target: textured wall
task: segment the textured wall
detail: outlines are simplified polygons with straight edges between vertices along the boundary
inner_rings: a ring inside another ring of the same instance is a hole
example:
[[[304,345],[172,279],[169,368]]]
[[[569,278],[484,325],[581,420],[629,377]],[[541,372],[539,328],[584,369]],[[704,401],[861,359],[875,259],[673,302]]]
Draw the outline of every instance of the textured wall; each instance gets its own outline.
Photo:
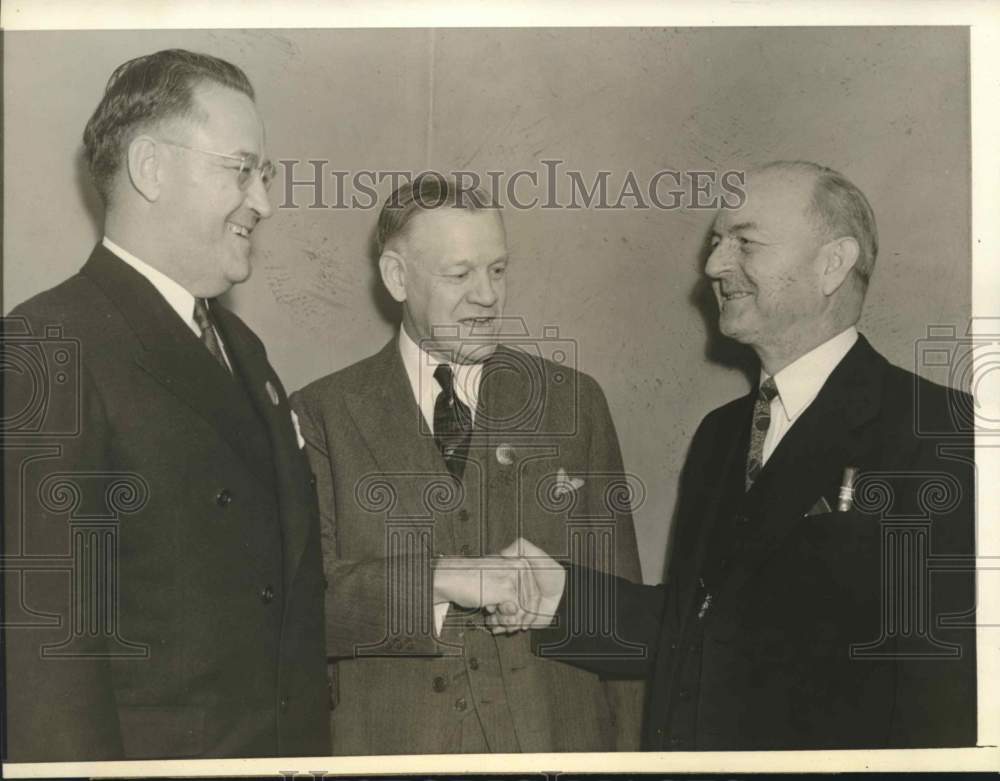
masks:
[[[931,323],[966,323],[970,310],[968,39],[963,29],[818,29],[270,31],[7,33],[4,50],[4,311],[77,270],[99,232],[99,212],[80,160],[80,134],[112,68],[129,57],[172,45],[206,51],[243,65],[257,88],[272,157],[284,159],[326,159],[330,167],[348,170],[537,170],[542,159],[559,159],[588,176],[607,168],[616,193],[629,169],[643,182],[660,168],[718,170],[776,158],[812,158],[844,171],[869,195],[879,219],[882,251],[862,325],[876,346],[898,364],[913,366],[914,343]],[[645,481],[648,496],[637,517],[645,579],[659,580],[680,467],[692,432],[705,412],[745,391],[744,354],[713,338],[712,313],[699,285],[699,265],[711,214],[703,210],[509,210],[505,213],[513,251],[508,313],[522,317],[533,335],[550,325],[578,345],[579,365],[603,385],[618,426],[627,467]],[[391,333],[393,311],[378,294],[370,256],[373,209],[282,209],[259,229],[255,275],[230,295],[230,303],[259,333],[290,390],[375,351]]]

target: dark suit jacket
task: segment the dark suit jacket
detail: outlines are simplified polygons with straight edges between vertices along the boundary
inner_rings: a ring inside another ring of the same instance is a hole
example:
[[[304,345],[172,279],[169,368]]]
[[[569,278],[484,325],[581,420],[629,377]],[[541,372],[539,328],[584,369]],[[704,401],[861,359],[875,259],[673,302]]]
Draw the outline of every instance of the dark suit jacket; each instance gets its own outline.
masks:
[[[645,662],[600,658],[601,641],[585,638],[558,645],[564,630],[552,628],[534,637],[539,654],[566,657],[569,650],[586,655],[572,661],[587,668],[649,677],[650,683],[643,747],[650,750],[697,749],[726,750],[971,746],[976,740],[976,689],[974,609],[974,493],[972,439],[961,413],[970,409],[968,397],[928,382],[887,363],[862,337],[834,371],[815,400],[785,435],[748,493],[742,487],[755,391],[708,414],[695,435],[685,467],[667,582],[657,588],[616,580],[618,629],[624,637],[648,645]],[[835,509],[844,466],[860,468],[852,511],[810,513],[821,496]],[[575,586],[564,595],[563,611],[574,603]],[[594,576],[577,570],[570,583]]]
[[[440,642],[433,636],[429,555],[485,555],[498,552],[521,535],[557,550],[568,552],[571,540],[599,539],[608,544],[599,555],[582,549],[577,560],[639,580],[638,556],[628,501],[606,495],[623,482],[618,439],[602,392],[590,377],[519,350],[499,348],[484,368],[475,428],[462,484],[453,483],[414,398],[395,337],[377,354],[292,394],[318,483],[327,576],[331,586],[327,602],[330,655],[336,659],[337,697],[331,727],[335,754],[441,753],[467,751],[599,751],[638,747],[642,686],[634,682],[603,682],[594,674],[532,657],[528,635],[492,637],[478,617],[451,612]],[[560,468],[582,484],[565,493],[554,486]]]
[[[234,315],[218,306],[214,311],[238,381],[222,368],[148,281],[99,245],[78,275],[16,308],[6,323],[5,352],[17,368],[4,373],[8,411],[24,410],[5,438],[6,667],[8,760],[35,761],[323,754],[328,751],[322,580],[318,517],[306,458],[297,446],[287,399],[257,337]],[[47,373],[23,371],[32,357]]]

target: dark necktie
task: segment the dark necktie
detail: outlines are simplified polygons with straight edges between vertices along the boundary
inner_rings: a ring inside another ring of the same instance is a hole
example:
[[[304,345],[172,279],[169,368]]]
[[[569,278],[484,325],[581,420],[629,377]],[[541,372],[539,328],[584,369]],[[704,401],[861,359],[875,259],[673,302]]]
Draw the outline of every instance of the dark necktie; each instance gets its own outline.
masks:
[[[209,312],[207,302],[201,298],[196,298],[193,317],[201,332],[201,341],[211,354],[228,373],[231,371],[225,357],[219,336]]]
[[[472,421],[469,408],[458,398],[455,392],[451,367],[447,364],[439,364],[434,372],[434,377],[442,389],[435,402],[434,415],[434,437],[450,473],[461,480],[463,473],[472,428]]]
[[[761,470],[763,462],[763,445],[771,421],[770,402],[779,394],[774,379],[770,376],[761,384],[755,401],[746,469],[745,488],[748,492]]]

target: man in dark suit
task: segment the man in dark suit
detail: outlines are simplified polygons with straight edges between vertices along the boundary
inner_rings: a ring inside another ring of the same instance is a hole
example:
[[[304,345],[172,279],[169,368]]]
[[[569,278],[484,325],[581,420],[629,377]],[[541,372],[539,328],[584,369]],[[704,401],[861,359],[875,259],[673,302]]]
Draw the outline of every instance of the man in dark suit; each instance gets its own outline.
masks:
[[[555,624],[534,634],[538,654],[607,673],[644,676],[650,683],[642,747],[651,750],[731,750],[972,746],[976,740],[976,709],[973,457],[969,398],[890,365],[855,329],[878,247],[874,216],[865,196],[842,175],[816,164],[773,163],[749,175],[743,207],[718,213],[706,269],[719,302],[721,332],[753,348],[761,360],[761,377],[750,394],[709,413],[694,436],[683,474],[668,579],[662,586],[644,586],[571,567],[569,578],[536,547],[522,541],[504,554],[531,555],[539,585],[549,599],[562,598]],[[618,658],[603,638],[575,631],[572,611],[612,609],[620,636],[648,647],[645,660]]]
[[[335,754],[603,751],[638,747],[641,684],[603,681],[593,674],[533,657],[528,636],[495,637],[485,630],[481,608],[518,600],[510,586],[491,581],[491,556],[520,536],[529,536],[594,567],[639,579],[638,558],[629,503],[615,488],[626,489],[618,440],[604,396],[593,379],[573,369],[572,342],[551,337],[530,343],[524,336],[501,345],[508,253],[502,217],[481,192],[464,191],[440,177],[425,176],[391,194],[380,215],[378,233],[381,280],[402,309],[402,329],[377,354],[309,385],[293,397],[318,483],[327,576],[333,585],[327,603],[336,698],[331,722]]]
[[[104,236],[77,275],[15,308],[5,324],[5,369],[33,355],[49,372],[6,371],[5,455],[6,731],[8,761],[315,755],[328,753],[322,574],[315,495],[283,388],[254,332],[214,299],[250,275],[251,234],[272,211],[266,190],[272,174],[251,86],[242,70],[215,57],[169,49],[126,62],[114,72],[84,134],[87,160],[106,209]]]

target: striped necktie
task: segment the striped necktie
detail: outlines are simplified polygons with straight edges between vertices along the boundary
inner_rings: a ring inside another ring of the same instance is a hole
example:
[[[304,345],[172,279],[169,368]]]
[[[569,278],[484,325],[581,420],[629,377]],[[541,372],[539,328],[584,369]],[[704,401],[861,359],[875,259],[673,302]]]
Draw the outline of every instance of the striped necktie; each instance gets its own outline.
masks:
[[[232,373],[225,356],[218,333],[210,314],[206,299],[196,298],[193,317],[201,332],[201,341],[212,355],[227,372]]]
[[[765,438],[771,422],[770,403],[779,394],[773,377],[769,377],[760,386],[754,406],[749,449],[748,453],[745,478],[745,490],[749,491],[760,472],[763,464],[763,447]]]
[[[460,479],[462,478],[472,429],[472,420],[469,408],[459,399],[454,390],[453,373],[449,364],[439,364],[434,371],[434,377],[442,389],[435,402],[434,413],[434,437],[450,473]]]

